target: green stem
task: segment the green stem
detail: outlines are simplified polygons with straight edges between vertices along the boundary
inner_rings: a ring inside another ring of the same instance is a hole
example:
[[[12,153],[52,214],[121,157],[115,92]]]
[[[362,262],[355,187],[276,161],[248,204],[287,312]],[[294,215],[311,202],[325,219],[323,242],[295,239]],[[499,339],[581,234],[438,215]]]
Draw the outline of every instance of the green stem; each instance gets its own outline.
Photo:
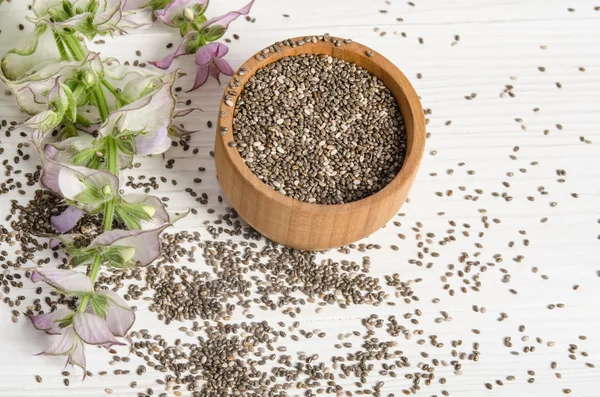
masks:
[[[100,268],[102,260],[102,256],[101,255],[97,255],[92,266],[91,272],[90,274],[90,278],[94,283]]]
[[[103,122],[107,120],[110,112],[106,98],[101,84],[97,82],[93,92],[95,102],[98,108],[101,120]]]
[[[80,61],[84,61],[86,57],[87,53],[81,44],[78,38],[73,34],[62,34],[61,37],[66,47],[69,51],[75,60]]]
[[[125,101],[121,98],[120,94],[116,88],[109,82],[106,79],[102,78],[100,80],[103,86],[114,96],[117,101],[119,107],[121,107],[125,105]]]
[[[61,37],[66,47],[75,59],[79,61],[84,61],[87,56],[87,52],[77,37],[73,34],[63,34]],[[106,121],[110,113],[107,101],[101,84],[97,80],[96,86],[93,91],[94,101],[99,110],[100,116],[102,122]]]
[[[65,60],[69,60],[70,58],[65,47],[65,45],[63,40],[59,34],[55,31],[53,31],[53,33],[56,43],[57,46],[62,59]]]
[[[100,79],[95,82],[93,90],[94,101],[98,108],[102,123],[108,119],[110,112],[104,91],[103,90],[103,84],[115,97],[119,103],[120,99],[116,94],[116,90],[105,79]],[[65,34],[60,37],[65,46],[76,60],[83,61],[87,58],[87,52],[74,34]],[[113,137],[108,137],[106,141],[106,151],[105,156],[108,171],[117,176],[119,171],[118,158],[118,150],[116,142]],[[105,203],[103,222],[103,231],[106,232],[111,230],[115,212],[115,198]],[[89,276],[90,280],[94,283],[96,279],[102,263],[102,256],[99,252],[94,259]],[[89,300],[89,296],[84,296],[77,311],[84,312]],[[60,40],[57,39],[57,45]]]
[[[106,138],[106,145],[105,156],[108,171],[118,176],[119,169],[118,160],[118,152],[117,143],[114,138],[110,136]],[[111,230],[115,212],[116,201],[113,199],[105,203],[105,206],[103,216],[103,231],[106,232]],[[99,252],[95,257],[90,272],[89,277],[92,283],[94,283],[96,279],[102,263],[102,256]],[[78,311],[80,312],[84,312],[89,300],[89,296],[84,296],[81,301]]]
[[[78,308],[78,311],[79,313],[83,313],[84,312],[88,302],[90,296],[86,295],[84,296],[83,296]]]
[[[115,201],[113,198],[111,201],[106,203],[105,205],[103,221],[103,231],[106,232],[111,230],[112,226],[112,224],[115,212]]]
[[[101,255],[97,255],[94,260],[91,270],[89,278],[90,278],[93,285],[100,269],[102,262],[102,257]],[[86,296],[83,296],[79,305],[78,310],[79,314],[84,312],[89,300],[89,295],[84,295]]]
[[[80,96],[85,92],[85,88],[82,84],[78,84],[73,92],[73,96],[74,96],[76,102],[79,102]]]
[[[117,176],[119,171],[118,156],[118,151],[117,142],[115,138],[111,136],[105,137],[106,147],[106,152],[104,156],[107,163],[107,170],[113,174]]]

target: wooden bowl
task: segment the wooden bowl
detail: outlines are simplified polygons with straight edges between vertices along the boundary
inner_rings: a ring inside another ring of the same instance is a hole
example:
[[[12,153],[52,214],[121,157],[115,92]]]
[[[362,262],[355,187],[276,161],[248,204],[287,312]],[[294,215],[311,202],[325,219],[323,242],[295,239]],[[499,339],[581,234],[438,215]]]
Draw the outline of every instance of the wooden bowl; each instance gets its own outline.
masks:
[[[425,128],[424,113],[416,92],[404,74],[386,58],[365,46],[351,41],[327,36],[311,36],[286,40],[256,54],[245,63],[234,76],[225,91],[220,108],[215,144],[215,158],[217,175],[226,197],[237,212],[246,222],[269,239],[292,248],[307,250],[322,250],[349,244],[367,236],[385,225],[397,212],[405,200],[417,173],[425,145]],[[326,54],[358,65],[379,78],[395,96],[404,119],[407,138],[407,148],[404,162],[399,172],[388,185],[376,193],[363,199],[345,204],[326,205],[303,202],[288,197],[272,189],[251,172],[242,159],[236,147],[232,147],[234,139],[233,128],[233,118],[236,101],[248,79],[259,69],[282,58],[306,53]]]

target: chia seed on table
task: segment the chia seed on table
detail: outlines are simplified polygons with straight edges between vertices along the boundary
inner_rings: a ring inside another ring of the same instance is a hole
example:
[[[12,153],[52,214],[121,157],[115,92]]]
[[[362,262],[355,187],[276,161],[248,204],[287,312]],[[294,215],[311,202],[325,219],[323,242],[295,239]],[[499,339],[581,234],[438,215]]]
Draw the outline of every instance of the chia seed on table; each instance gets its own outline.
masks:
[[[279,60],[260,69],[249,79],[237,101],[233,120],[235,146],[251,171],[270,187],[292,198],[310,203],[329,204],[347,203],[365,198],[382,189],[396,176],[402,165],[406,148],[406,136],[403,118],[393,95],[378,78],[356,65],[327,55],[304,54]]]

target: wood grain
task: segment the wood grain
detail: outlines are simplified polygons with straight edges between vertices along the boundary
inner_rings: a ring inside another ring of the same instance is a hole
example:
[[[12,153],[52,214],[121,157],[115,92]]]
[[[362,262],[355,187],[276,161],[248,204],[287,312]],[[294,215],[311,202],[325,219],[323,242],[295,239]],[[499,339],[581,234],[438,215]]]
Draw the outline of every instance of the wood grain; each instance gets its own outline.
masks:
[[[240,83],[240,87],[227,86],[221,104],[215,140],[215,157],[217,174],[226,197],[242,218],[269,239],[292,248],[308,250],[324,250],[352,243],[369,235],[385,225],[398,211],[408,194],[418,171],[425,145],[425,123],[423,111],[418,95],[405,75],[385,57],[369,48],[356,42],[345,43],[340,37],[337,45],[327,36],[325,39],[293,47],[281,45],[281,51],[272,53],[265,57],[258,52],[242,65],[244,72],[236,75]],[[380,79],[390,90],[396,99],[404,119],[407,138],[407,146],[404,163],[395,178],[383,189],[367,198],[346,204],[326,205],[302,202],[280,194],[262,182],[245,164],[236,147],[228,146],[234,139],[232,132],[221,136],[220,132],[223,127],[233,132],[234,107],[245,83],[262,67],[283,58],[301,54],[324,54],[356,64]],[[304,42],[304,36],[289,39],[293,44]]]

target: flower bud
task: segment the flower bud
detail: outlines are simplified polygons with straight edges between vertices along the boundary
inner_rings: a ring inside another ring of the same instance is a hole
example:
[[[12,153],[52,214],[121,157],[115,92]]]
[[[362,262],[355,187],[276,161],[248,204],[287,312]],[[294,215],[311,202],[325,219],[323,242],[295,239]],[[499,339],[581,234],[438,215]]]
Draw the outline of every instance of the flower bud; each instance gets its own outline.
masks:
[[[128,262],[129,261],[134,257],[135,253],[135,249],[131,247],[123,247],[119,249],[119,252],[123,258],[124,262]]]
[[[111,186],[107,184],[108,185],[104,185],[102,189],[102,193],[105,197],[106,196],[112,195],[112,188]]]
[[[95,76],[91,73],[88,72],[83,75],[83,82],[88,86],[92,86],[95,82]]]
[[[152,206],[143,204],[142,207],[145,212],[151,217],[153,217],[154,216],[156,212],[156,208]]]
[[[194,20],[195,14],[194,16],[194,11],[189,7],[185,7],[183,12],[184,18],[188,21],[192,22]]]

